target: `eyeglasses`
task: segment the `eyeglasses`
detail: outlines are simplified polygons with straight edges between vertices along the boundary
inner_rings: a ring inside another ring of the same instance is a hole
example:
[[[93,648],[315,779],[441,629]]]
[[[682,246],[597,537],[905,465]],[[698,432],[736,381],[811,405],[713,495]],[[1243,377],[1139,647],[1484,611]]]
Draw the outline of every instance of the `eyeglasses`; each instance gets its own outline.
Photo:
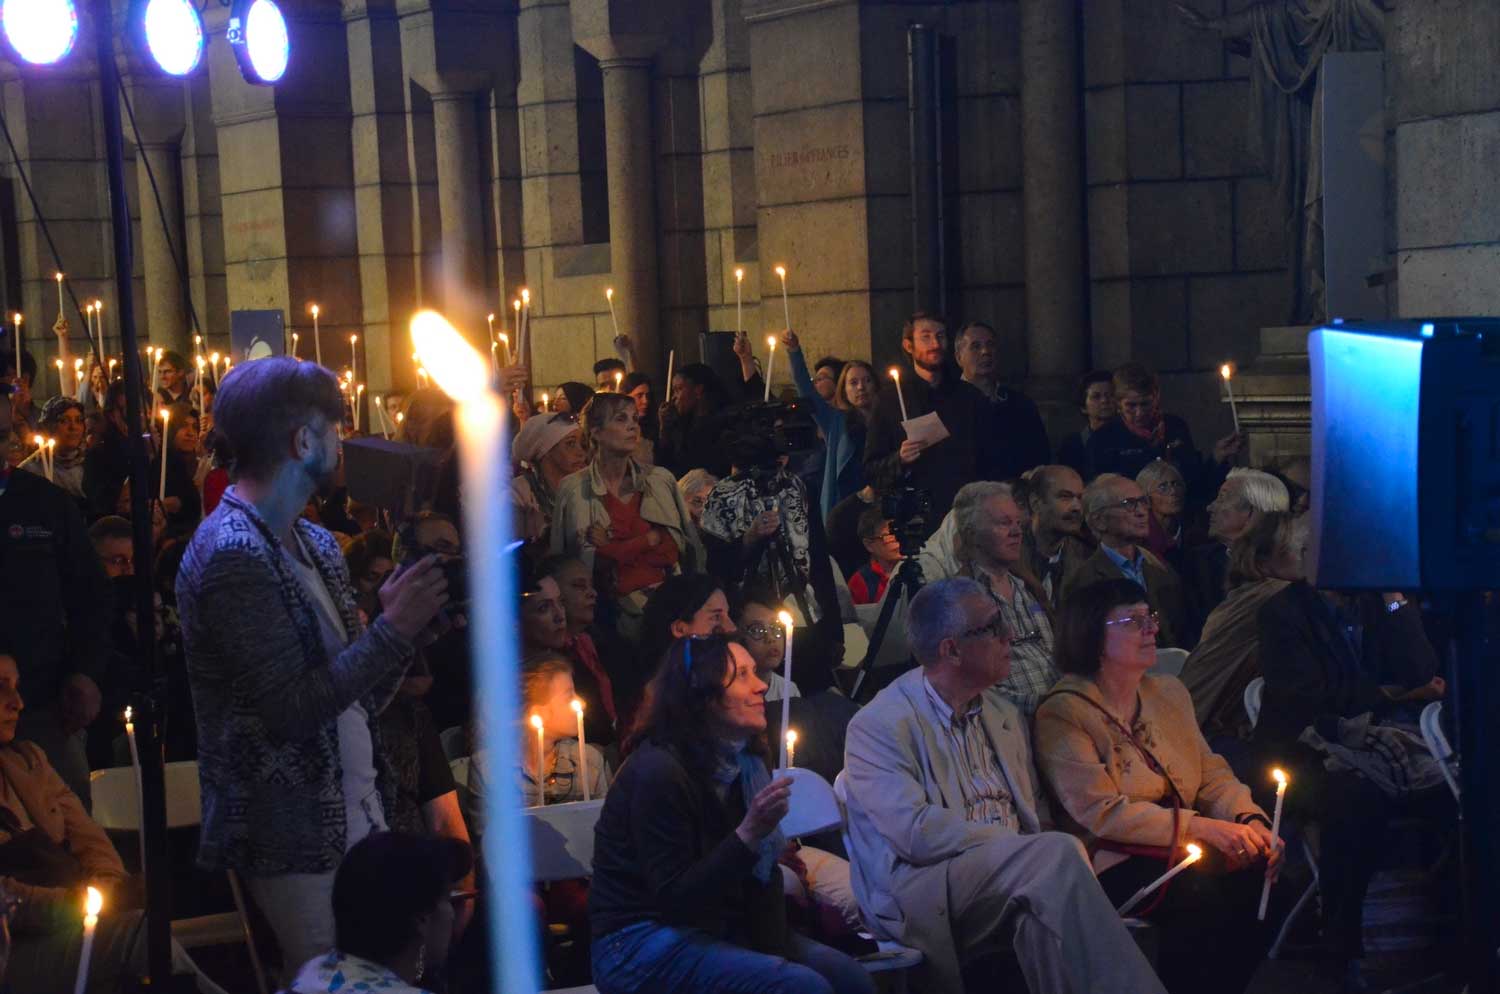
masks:
[[[1159,631],[1161,627],[1158,612],[1153,611],[1143,614],[1133,614],[1125,618],[1106,621],[1104,623],[1106,627],[1116,625],[1126,625],[1134,627],[1138,632],[1142,633]]]
[[[742,630],[749,639],[760,642],[771,641],[785,641],[785,629],[779,625],[773,626],[764,623],[756,622],[745,625]]]
[[[1185,489],[1185,483],[1181,480],[1163,480],[1153,488],[1155,492],[1165,495],[1183,492]]]
[[[1123,499],[1107,506],[1110,509],[1118,509],[1129,513],[1141,510],[1146,510],[1149,506],[1149,498],[1144,496]]]
[[[984,624],[960,633],[958,639],[992,638],[1005,640],[1008,636],[1008,630],[1002,614],[998,613],[988,622]]]

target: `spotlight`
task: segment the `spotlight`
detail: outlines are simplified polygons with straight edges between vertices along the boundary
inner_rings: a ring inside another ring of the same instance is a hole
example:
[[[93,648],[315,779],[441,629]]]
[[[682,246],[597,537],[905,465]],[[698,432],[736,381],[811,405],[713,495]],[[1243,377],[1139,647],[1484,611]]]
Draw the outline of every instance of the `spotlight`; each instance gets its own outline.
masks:
[[[236,0],[231,9],[227,38],[234,51],[242,73],[248,82],[255,84],[274,84],[282,78],[288,68],[290,45],[286,21],[279,7],[271,0]]]
[[[197,10],[189,0],[147,0],[144,10],[143,27],[146,46],[151,56],[163,72],[175,76],[184,76],[196,69],[201,62],[205,43],[204,27]]]
[[[3,0],[0,4],[0,27],[9,46],[19,58],[28,63],[39,65],[52,64],[67,56],[74,47],[78,32],[78,18],[73,0]]]

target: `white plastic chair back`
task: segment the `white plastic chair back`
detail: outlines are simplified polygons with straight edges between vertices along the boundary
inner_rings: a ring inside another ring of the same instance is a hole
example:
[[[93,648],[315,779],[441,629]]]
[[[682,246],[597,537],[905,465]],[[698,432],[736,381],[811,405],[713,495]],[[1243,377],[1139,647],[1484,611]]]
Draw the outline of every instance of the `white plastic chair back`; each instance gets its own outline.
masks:
[[[781,830],[788,839],[811,835],[841,827],[843,823],[841,808],[833,788],[818,774],[810,769],[794,767],[788,770],[773,772],[773,778],[789,777],[792,781],[788,812],[780,824]]]
[[[1435,701],[1425,706],[1420,716],[1420,728],[1424,741],[1438,762],[1443,776],[1456,800],[1461,800],[1461,788],[1457,778],[1458,759],[1442,728],[1440,720],[1443,705],[1441,701]]]
[[[1159,648],[1156,653],[1156,661],[1150,672],[1155,674],[1179,677],[1189,656],[1189,651],[1179,648]]]
[[[594,832],[604,801],[599,799],[585,802],[571,802],[523,809],[531,835],[533,880],[543,882],[591,877],[594,852]]]
[[[1243,701],[1244,707],[1252,728],[1258,724],[1258,719],[1261,711],[1264,688],[1264,677],[1256,677],[1245,688]]]
[[[116,767],[90,772],[90,785],[93,798],[92,819],[106,830],[141,831],[141,813],[136,772],[133,767]],[[191,827],[201,823],[201,790],[196,761],[165,763],[167,828]]]
[[[449,760],[450,770],[455,781],[459,787],[464,788],[468,786],[471,757],[462,757]]]

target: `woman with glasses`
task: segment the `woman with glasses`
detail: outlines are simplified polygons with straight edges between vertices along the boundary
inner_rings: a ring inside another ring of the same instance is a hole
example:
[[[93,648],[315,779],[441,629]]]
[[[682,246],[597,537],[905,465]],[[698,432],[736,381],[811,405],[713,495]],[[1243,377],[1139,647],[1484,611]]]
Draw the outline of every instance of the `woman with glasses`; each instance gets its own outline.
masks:
[[[786,330],[781,335],[794,381],[802,398],[811,404],[815,420],[825,439],[827,447],[820,497],[820,518],[825,519],[836,504],[861,490],[866,484],[863,467],[863,452],[868,423],[875,409],[879,383],[870,364],[861,360],[852,360],[843,363],[831,396],[826,398],[809,372],[795,331]],[[825,375],[829,367],[820,367],[819,376]]]
[[[1173,464],[1157,458],[1137,474],[1136,481],[1149,500],[1149,535],[1144,545],[1180,573],[1186,544],[1184,531],[1186,499],[1186,485],[1181,472]]]
[[[1282,852],[1272,839],[1268,818],[1222,757],[1211,751],[1197,725],[1190,696],[1176,678],[1149,674],[1155,663],[1157,620],[1141,587],[1127,579],[1111,579],[1081,589],[1061,604],[1056,659],[1064,675],[1037,710],[1034,736],[1038,767],[1054,798],[1060,825],[1086,843],[1105,891],[1118,906],[1180,861],[1189,842],[1202,847],[1203,860],[1149,895],[1134,913],[1160,927],[1159,974],[1170,994],[1207,990],[1235,993],[1245,990],[1272,938],[1267,925],[1255,921],[1262,881],[1279,870]]]
[[[637,724],[624,744],[625,759],[607,795],[595,832],[594,871],[589,900],[594,984],[604,994],[736,991],[784,994],[862,994],[875,990],[867,973],[852,958],[792,931],[787,923],[779,858],[786,845],[778,826],[789,808],[790,780],[772,780],[767,764],[765,687],[746,648],[723,636],[681,638],[671,646],[650,686]]]
[[[740,605],[736,617],[736,624],[745,646],[755,660],[757,677],[768,686],[765,697],[768,703],[801,696],[798,686],[776,671],[784,664],[786,631],[777,616],[782,607],[771,591],[757,587],[750,587],[743,591],[738,598]]]

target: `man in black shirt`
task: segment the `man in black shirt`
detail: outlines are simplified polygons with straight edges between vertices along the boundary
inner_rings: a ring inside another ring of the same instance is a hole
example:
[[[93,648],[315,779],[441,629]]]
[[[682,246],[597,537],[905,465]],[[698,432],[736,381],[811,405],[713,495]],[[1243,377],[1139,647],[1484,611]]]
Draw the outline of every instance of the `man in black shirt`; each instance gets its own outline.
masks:
[[[999,347],[995,330],[985,322],[975,320],[965,325],[958,333],[955,344],[955,354],[965,382],[971,384],[983,394],[988,403],[989,421],[983,434],[985,448],[993,466],[992,480],[1009,481],[1034,468],[1051,462],[1051,449],[1045,427],[1036,404],[1021,391],[1007,387],[999,380],[998,357]]]
[[[107,663],[112,593],[87,533],[80,507],[62,490],[39,475],[5,469],[0,477],[0,627],[9,634],[27,702],[16,735],[41,747],[62,778],[88,807],[90,799],[85,729],[97,718],[101,704],[100,686]],[[0,400],[0,438],[11,430],[9,389]]]

